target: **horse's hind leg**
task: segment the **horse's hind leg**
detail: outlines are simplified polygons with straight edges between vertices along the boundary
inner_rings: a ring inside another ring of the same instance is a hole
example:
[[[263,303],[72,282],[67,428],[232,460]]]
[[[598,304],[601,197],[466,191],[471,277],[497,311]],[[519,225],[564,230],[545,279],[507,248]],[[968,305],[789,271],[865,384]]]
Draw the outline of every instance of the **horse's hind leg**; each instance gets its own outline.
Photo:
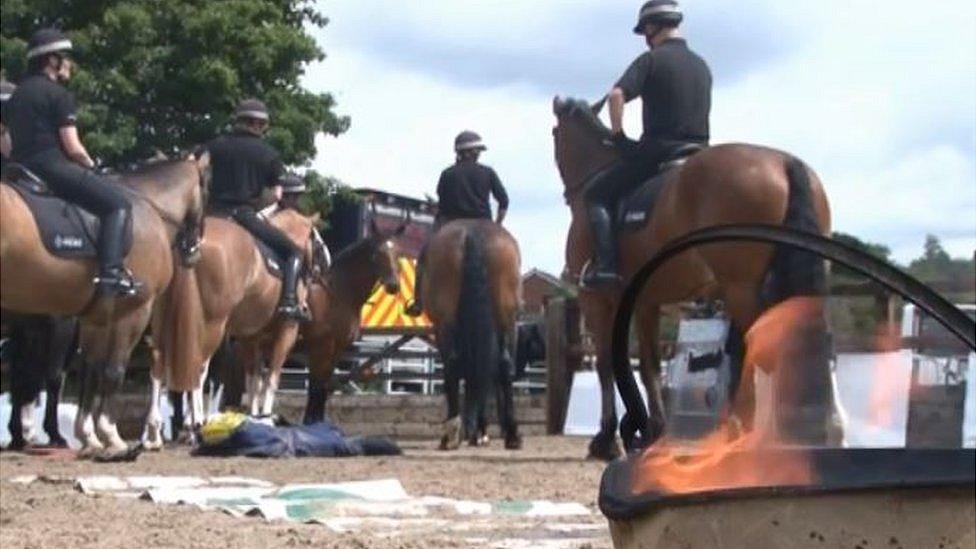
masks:
[[[659,337],[658,331],[659,315],[659,307],[655,306],[639,307],[637,312],[638,332],[638,338],[640,349],[640,363],[639,367],[641,379],[646,391],[649,416],[650,440],[643,440],[642,444],[650,444],[657,440],[664,432],[666,425],[666,416],[660,376],[660,359],[658,347]]]
[[[506,449],[515,450],[522,448],[522,440],[519,434],[514,412],[513,391],[513,384],[514,367],[504,335],[499,341],[499,356],[498,373],[496,387],[497,410],[500,424],[505,440],[504,444]]]
[[[47,397],[45,410],[44,429],[49,439],[50,446],[63,448],[67,447],[67,442],[60,434],[58,424],[58,407],[60,402],[65,372],[77,350],[77,321],[74,317],[52,319],[51,355],[49,357],[49,368],[47,373],[46,386]]]
[[[455,450],[460,446],[461,434],[461,419],[459,415],[459,374],[456,356],[450,346],[453,339],[452,334],[447,330],[441,330],[438,334],[437,340],[442,360],[444,376],[444,391],[447,409],[447,417],[444,423],[443,433],[439,446],[441,450]]]
[[[152,451],[161,450],[164,444],[163,437],[163,419],[161,409],[161,403],[163,395],[163,380],[157,378],[154,371],[151,374],[151,388],[149,409],[144,432],[143,443],[145,448]]]
[[[88,453],[102,449],[103,445],[96,435],[94,429],[94,409],[96,394],[101,376],[97,368],[86,359],[82,364],[80,379],[80,389],[78,410],[74,424],[75,436],[82,444],[82,454]]]

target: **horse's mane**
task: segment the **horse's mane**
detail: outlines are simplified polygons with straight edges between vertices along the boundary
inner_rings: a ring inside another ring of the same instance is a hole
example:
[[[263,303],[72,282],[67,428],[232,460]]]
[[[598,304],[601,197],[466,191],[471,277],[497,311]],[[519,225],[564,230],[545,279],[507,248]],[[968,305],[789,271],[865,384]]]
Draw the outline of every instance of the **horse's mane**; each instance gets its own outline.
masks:
[[[333,267],[346,262],[356,259],[370,247],[376,245],[377,236],[372,235],[360,240],[346,247],[332,258]]]
[[[610,129],[603,123],[585,99],[566,98],[559,103],[556,114],[562,116],[575,116],[581,120],[592,130],[597,133],[602,137],[609,137],[611,133]]]

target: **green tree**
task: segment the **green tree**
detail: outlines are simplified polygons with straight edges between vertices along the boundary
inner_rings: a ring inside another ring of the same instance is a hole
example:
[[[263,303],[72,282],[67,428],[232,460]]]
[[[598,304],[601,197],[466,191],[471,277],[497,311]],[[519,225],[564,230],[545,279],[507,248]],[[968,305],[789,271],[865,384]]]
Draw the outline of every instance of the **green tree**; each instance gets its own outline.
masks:
[[[951,299],[963,301],[972,301],[976,293],[976,258],[952,258],[942,245],[939,239],[933,235],[927,235],[924,245],[922,255],[911,262],[908,268],[909,272],[924,282],[935,286],[937,290],[948,295]]]
[[[227,127],[235,104],[245,97],[262,98],[273,112],[269,141],[280,150],[286,164],[304,164],[315,154],[314,137],[321,132],[337,135],[348,129],[349,119],[334,113],[335,101],[329,93],[314,93],[301,87],[300,80],[308,63],[325,58],[308,29],[327,25],[327,19],[305,0],[0,0],[0,61],[8,78],[15,81],[24,74],[26,41],[39,26],[55,26],[65,31],[74,41],[79,70],[71,85],[80,105],[79,127],[92,154],[108,165],[147,158],[158,150],[168,154],[209,140]]]
[[[867,253],[891,263],[891,250],[887,245],[865,241],[855,236],[841,232],[832,232],[832,238],[837,241],[854,247]],[[854,271],[840,264],[834,264],[831,268],[831,272],[836,275],[845,276],[859,276]]]
[[[323,226],[327,225],[329,215],[337,202],[358,202],[362,200],[351,188],[336,178],[322,175],[313,170],[308,170],[304,175],[307,191],[301,200],[301,208],[306,214],[319,213],[321,217]]]

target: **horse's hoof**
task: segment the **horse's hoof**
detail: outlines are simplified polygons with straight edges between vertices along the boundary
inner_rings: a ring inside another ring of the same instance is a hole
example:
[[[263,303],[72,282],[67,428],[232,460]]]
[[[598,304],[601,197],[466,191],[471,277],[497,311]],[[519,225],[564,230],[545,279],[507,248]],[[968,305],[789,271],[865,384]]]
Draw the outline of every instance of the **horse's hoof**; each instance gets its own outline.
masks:
[[[445,436],[441,438],[439,445],[439,450],[446,451],[453,451],[458,449],[460,445],[458,440],[453,439]]]
[[[50,440],[47,446],[51,448],[68,448],[69,446],[66,440],[62,437],[58,436],[59,437],[49,437]]]
[[[144,450],[151,452],[157,452],[162,451],[164,445],[162,441],[152,440],[146,440],[143,444]]]
[[[26,448],[27,444],[25,440],[21,439],[12,440],[4,450],[9,451],[21,452]]]
[[[490,443],[490,437],[486,434],[481,434],[477,439],[477,445],[480,446],[488,446]]]
[[[440,450],[456,450],[460,447],[461,439],[461,424],[460,417],[456,416],[445,421],[443,427],[443,433],[439,447]]]
[[[523,446],[523,442],[521,436],[517,435],[506,436],[504,448],[508,450],[520,450]]]
[[[622,452],[617,442],[615,437],[607,438],[599,437],[593,439],[589,446],[587,459],[592,459],[609,462],[614,460],[621,456]]]

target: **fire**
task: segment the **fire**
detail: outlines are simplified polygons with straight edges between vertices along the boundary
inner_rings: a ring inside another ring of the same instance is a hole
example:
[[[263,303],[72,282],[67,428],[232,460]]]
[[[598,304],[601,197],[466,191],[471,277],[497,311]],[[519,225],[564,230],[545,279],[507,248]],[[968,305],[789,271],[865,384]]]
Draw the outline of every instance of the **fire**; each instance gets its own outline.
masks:
[[[742,381],[729,419],[706,437],[698,441],[680,441],[666,436],[647,449],[639,459],[632,488],[635,493],[655,492],[677,494],[736,488],[812,484],[815,479],[807,453],[782,450],[785,444],[779,435],[776,416],[778,403],[791,402],[789,384],[775,382],[777,376],[790,375],[789,356],[798,348],[794,336],[806,326],[823,319],[823,298],[798,297],[783,302],[769,310],[753,324],[745,336],[746,352]]]

